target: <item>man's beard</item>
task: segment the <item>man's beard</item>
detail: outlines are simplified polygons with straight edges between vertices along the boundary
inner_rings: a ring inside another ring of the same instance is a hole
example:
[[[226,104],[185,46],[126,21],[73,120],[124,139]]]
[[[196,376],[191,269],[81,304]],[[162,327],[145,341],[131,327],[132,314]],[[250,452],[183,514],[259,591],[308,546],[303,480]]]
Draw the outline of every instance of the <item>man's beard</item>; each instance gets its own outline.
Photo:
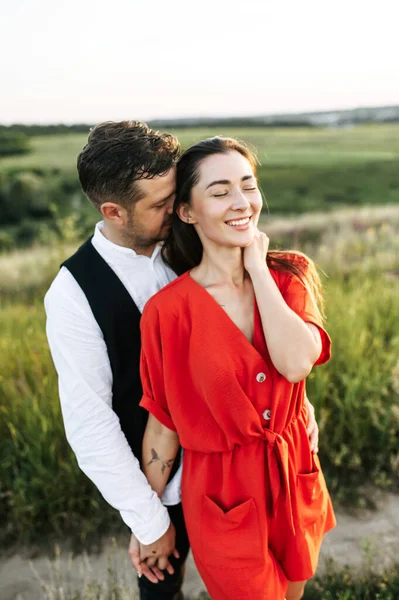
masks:
[[[135,226],[133,215],[130,214],[128,220],[127,225],[123,233],[124,241],[126,246],[136,249],[146,249],[157,244],[158,243],[166,240],[170,231],[171,223],[171,218],[165,221],[156,235],[149,235],[143,232],[142,228]]]

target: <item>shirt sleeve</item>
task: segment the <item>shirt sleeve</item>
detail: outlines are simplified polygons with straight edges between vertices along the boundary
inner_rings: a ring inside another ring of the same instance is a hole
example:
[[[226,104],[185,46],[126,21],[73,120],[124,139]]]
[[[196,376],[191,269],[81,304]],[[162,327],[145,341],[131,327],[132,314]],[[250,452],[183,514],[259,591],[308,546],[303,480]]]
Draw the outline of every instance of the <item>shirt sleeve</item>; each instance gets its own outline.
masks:
[[[159,316],[157,309],[149,302],[144,309],[141,321],[141,339],[142,343],[140,372],[143,390],[143,395],[140,405],[156,417],[160,423],[173,431],[176,431],[169,409],[165,389],[163,352],[162,349],[162,342],[166,344],[166,338],[161,339]]]
[[[311,323],[316,326],[319,330],[321,338],[322,348],[320,355],[314,364],[315,365],[325,364],[331,357],[331,340],[326,330],[324,329],[322,321],[311,293],[299,276],[293,274],[289,274],[287,283],[282,293],[283,297],[287,304],[303,321]]]
[[[59,389],[62,412],[67,439],[75,454],[80,468],[95,485],[109,504],[119,511],[123,519],[141,543],[150,545],[165,533],[170,523],[168,512],[150,486],[121,429],[118,417],[112,408],[112,374],[106,346],[100,328],[95,320],[85,296],[73,277],[66,269],[62,269],[44,299],[47,318],[46,330],[53,361],[59,377]]]

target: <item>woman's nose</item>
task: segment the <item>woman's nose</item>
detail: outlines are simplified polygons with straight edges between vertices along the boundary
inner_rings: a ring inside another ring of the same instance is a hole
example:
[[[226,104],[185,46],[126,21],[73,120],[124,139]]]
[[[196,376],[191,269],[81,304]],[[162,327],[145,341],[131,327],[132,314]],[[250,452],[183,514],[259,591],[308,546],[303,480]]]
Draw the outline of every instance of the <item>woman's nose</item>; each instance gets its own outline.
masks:
[[[244,193],[239,189],[234,193],[233,200],[233,206],[236,210],[241,209],[245,209],[250,206],[248,199]]]

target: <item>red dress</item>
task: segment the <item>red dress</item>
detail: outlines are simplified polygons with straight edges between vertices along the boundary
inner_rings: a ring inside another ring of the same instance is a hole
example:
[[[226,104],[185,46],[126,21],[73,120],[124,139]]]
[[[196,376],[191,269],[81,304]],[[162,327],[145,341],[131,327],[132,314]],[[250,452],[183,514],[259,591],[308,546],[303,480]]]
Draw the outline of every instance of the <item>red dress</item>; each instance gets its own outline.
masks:
[[[142,349],[141,372],[143,387],[142,405],[167,427],[178,432],[184,452],[182,503],[194,559],[212,600],[283,600],[288,581],[305,581],[314,575],[323,535],[335,525],[334,513],[317,456],[312,454],[306,429],[307,413],[304,401],[305,381],[293,384],[276,371],[268,354],[259,313],[255,302],[254,340],[252,344],[207,291],[186,273],[161,290],[147,303],[142,316]],[[316,365],[329,360],[331,343],[319,320],[309,293],[298,277],[270,269],[285,301],[300,317],[318,326],[322,340],[322,351]]]

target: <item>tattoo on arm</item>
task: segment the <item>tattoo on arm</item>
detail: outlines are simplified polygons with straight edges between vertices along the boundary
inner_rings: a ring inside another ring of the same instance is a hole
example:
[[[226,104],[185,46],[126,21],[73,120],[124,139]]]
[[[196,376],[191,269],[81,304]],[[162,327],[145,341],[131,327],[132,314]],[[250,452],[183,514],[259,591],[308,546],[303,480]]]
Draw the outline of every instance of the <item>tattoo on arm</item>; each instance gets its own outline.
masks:
[[[170,459],[165,461],[163,461],[156,451],[156,450],[152,448],[151,451],[152,455],[152,459],[147,464],[147,466],[155,462],[161,462],[162,466],[161,471],[163,475],[164,473],[166,468],[170,469],[173,465],[174,459]]]

